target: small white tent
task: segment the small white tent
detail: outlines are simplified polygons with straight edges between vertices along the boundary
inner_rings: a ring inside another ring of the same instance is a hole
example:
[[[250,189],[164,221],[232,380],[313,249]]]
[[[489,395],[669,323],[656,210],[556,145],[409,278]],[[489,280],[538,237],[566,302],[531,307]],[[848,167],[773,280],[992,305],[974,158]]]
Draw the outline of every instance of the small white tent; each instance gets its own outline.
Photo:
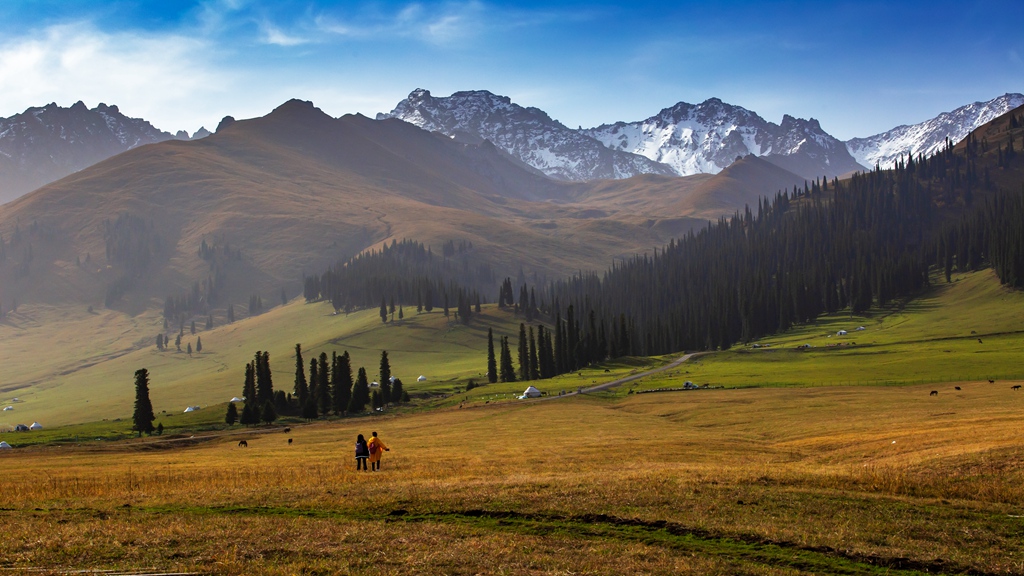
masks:
[[[11,445],[9,444],[5,441],[0,441],[0,449],[12,449]]]
[[[34,422],[33,424],[29,426],[29,429],[35,431],[41,430],[44,428],[38,422]]]
[[[520,398],[522,399],[527,398],[536,398],[541,396],[541,392],[538,389],[531,385],[525,390]]]
[[[198,406],[188,406],[184,411],[184,413],[188,413],[200,410],[202,408],[201,407],[197,405]]]
[[[428,379],[423,375],[420,375],[417,379],[418,382],[424,382]]]
[[[842,336],[844,336],[848,334],[849,333],[845,330],[839,330],[837,333],[837,335]]]
[[[245,401],[243,399],[236,396],[229,401],[232,402],[241,402]]]

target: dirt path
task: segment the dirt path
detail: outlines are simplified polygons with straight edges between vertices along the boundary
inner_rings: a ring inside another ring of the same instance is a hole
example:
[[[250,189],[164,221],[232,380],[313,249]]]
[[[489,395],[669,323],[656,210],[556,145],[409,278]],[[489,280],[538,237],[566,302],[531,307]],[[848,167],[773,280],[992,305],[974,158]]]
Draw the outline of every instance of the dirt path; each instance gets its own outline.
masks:
[[[568,392],[562,395],[547,396],[536,400],[550,400],[569,397],[581,393],[586,394],[606,390],[627,383],[655,374],[667,371],[677,367],[696,356],[706,354],[706,352],[700,352],[685,354],[672,362],[664,366],[643,372],[596,385],[580,389],[579,392]]]

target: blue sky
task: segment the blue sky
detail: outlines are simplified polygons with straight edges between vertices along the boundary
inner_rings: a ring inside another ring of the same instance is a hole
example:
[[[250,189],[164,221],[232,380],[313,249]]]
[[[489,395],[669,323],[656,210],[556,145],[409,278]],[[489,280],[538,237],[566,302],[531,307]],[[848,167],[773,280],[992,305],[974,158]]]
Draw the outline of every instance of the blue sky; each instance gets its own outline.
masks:
[[[961,105],[1024,89],[1024,2],[752,2],[365,2],[221,0],[152,2],[56,0],[0,1],[0,117],[48,103],[117,104],[128,116],[143,117],[165,130],[213,128],[225,114],[241,118],[263,115],[288,98],[310,99],[330,115],[387,111],[416,87],[440,96],[461,90],[484,89],[511,97],[518,104],[539,107],[570,127],[643,119],[679,101],[695,103],[714,97],[752,110],[777,123],[784,114],[817,118],[825,130],[842,139],[870,135],[901,124],[921,121]]]

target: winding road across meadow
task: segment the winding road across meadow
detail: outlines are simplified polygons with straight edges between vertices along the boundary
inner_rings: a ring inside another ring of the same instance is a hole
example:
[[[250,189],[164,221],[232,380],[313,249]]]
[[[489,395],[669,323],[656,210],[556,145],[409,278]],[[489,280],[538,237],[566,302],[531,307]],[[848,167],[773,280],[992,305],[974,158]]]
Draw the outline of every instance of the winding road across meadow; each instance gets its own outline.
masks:
[[[706,352],[697,352],[685,354],[668,364],[664,366],[628,376],[593,386],[580,389],[578,392],[568,392],[563,395],[556,395],[543,397],[535,400],[550,400],[572,396],[582,393],[584,394],[602,391],[652,375],[667,371],[677,367],[696,356],[706,354]]]

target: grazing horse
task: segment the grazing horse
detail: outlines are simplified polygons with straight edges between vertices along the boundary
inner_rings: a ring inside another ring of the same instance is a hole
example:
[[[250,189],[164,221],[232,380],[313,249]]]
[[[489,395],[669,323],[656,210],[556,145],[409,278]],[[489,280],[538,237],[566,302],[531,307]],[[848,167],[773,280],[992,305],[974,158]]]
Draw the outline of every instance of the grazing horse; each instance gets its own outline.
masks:
[[[238,447],[248,447],[248,444],[246,440],[242,440],[238,442]]]
[[[291,430],[290,426],[283,429],[284,434],[285,433],[289,433]]]
[[[956,385],[955,390],[960,391],[961,389],[961,387]]]
[[[1010,388],[1014,391],[1016,391],[1021,389],[1021,385],[1015,385]]]
[[[995,380],[994,379],[990,379],[987,381],[991,384],[995,383]]]
[[[293,439],[291,438],[288,439],[288,443],[290,446],[293,442]]]
[[[936,396],[938,395],[938,391],[933,390],[930,392],[930,396]]]

